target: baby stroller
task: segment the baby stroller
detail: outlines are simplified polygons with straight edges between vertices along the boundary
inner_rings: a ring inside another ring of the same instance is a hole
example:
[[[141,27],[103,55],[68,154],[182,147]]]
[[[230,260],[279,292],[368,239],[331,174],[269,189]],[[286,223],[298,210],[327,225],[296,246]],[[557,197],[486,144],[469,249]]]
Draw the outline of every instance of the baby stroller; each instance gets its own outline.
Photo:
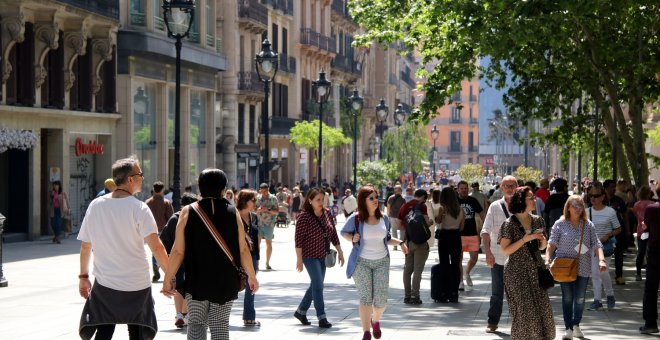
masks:
[[[280,205],[278,214],[276,220],[276,227],[283,228],[287,228],[288,226],[289,219],[288,218],[288,205],[284,204]]]

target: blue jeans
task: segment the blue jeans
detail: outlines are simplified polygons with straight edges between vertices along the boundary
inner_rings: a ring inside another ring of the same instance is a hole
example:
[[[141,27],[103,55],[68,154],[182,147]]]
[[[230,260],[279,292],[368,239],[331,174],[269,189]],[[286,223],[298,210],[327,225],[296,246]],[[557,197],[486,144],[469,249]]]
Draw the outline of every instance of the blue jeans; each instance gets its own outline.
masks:
[[[51,219],[51,224],[54,234],[55,237],[59,236],[61,232],[62,218],[61,212],[61,208],[54,208],[54,215]]]
[[[495,263],[491,269],[491,278],[492,282],[491,289],[492,291],[490,299],[490,306],[488,312],[488,324],[498,325],[502,312],[503,307],[504,291],[504,282],[503,278],[504,274],[504,266],[499,264]]]
[[[256,320],[256,313],[254,305],[254,295],[253,295],[250,287],[249,282],[247,282],[244,299],[243,310],[243,320]],[[253,254],[252,258],[253,267],[256,275],[257,267],[257,255]],[[246,281],[248,280],[246,277]]]
[[[563,316],[565,325],[565,329],[571,329],[572,331],[574,325],[579,325],[581,321],[585,303],[585,297],[587,285],[589,281],[589,277],[578,276],[576,281],[568,283],[562,283],[560,284],[562,292],[562,302]]]
[[[303,258],[303,263],[311,279],[311,283],[298,307],[298,313],[305,315],[310,307],[313,300],[317,316],[319,320],[326,318],[324,307],[323,292],[324,284],[324,280],[326,269],[324,258]]]

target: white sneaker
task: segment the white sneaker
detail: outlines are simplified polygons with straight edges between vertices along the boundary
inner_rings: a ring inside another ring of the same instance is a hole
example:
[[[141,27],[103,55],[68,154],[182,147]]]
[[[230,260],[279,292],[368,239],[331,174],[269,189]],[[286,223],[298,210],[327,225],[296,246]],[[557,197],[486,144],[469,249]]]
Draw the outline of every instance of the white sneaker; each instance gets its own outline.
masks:
[[[462,282],[460,282],[458,290],[460,291],[464,291],[465,290],[464,283]]]
[[[473,283],[469,274],[467,274],[466,277],[465,281],[468,286],[473,286]]]
[[[570,329],[566,329],[562,338],[562,340],[572,340],[573,338],[573,331]]]
[[[581,330],[579,325],[574,325],[573,332],[573,336],[577,338],[584,338],[584,335],[582,331]]]

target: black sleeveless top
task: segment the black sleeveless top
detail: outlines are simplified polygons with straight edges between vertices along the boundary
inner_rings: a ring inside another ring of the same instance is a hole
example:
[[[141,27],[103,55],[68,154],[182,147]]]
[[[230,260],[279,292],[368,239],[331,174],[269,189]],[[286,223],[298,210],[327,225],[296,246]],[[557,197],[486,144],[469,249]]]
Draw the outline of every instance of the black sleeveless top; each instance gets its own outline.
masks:
[[[185,230],[185,292],[191,294],[193,300],[202,301],[208,301],[221,304],[237,299],[238,287],[237,272],[228,258],[213,238],[209,231],[195,211],[190,208]],[[236,220],[237,210],[225,198],[220,199],[202,199],[199,203],[229,247],[236,262],[240,267],[240,252],[238,240],[238,226]],[[216,213],[212,213],[212,206],[212,201]]]

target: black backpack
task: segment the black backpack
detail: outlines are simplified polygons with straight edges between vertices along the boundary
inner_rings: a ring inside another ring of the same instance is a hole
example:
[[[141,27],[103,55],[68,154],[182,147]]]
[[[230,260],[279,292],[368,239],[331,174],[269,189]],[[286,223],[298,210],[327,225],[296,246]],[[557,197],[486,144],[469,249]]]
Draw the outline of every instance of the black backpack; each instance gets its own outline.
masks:
[[[425,218],[419,206],[424,202],[420,202],[411,209],[407,214],[405,218],[407,226],[407,239],[411,241],[416,244],[422,244],[426,242],[431,236],[430,229],[426,225]]]

